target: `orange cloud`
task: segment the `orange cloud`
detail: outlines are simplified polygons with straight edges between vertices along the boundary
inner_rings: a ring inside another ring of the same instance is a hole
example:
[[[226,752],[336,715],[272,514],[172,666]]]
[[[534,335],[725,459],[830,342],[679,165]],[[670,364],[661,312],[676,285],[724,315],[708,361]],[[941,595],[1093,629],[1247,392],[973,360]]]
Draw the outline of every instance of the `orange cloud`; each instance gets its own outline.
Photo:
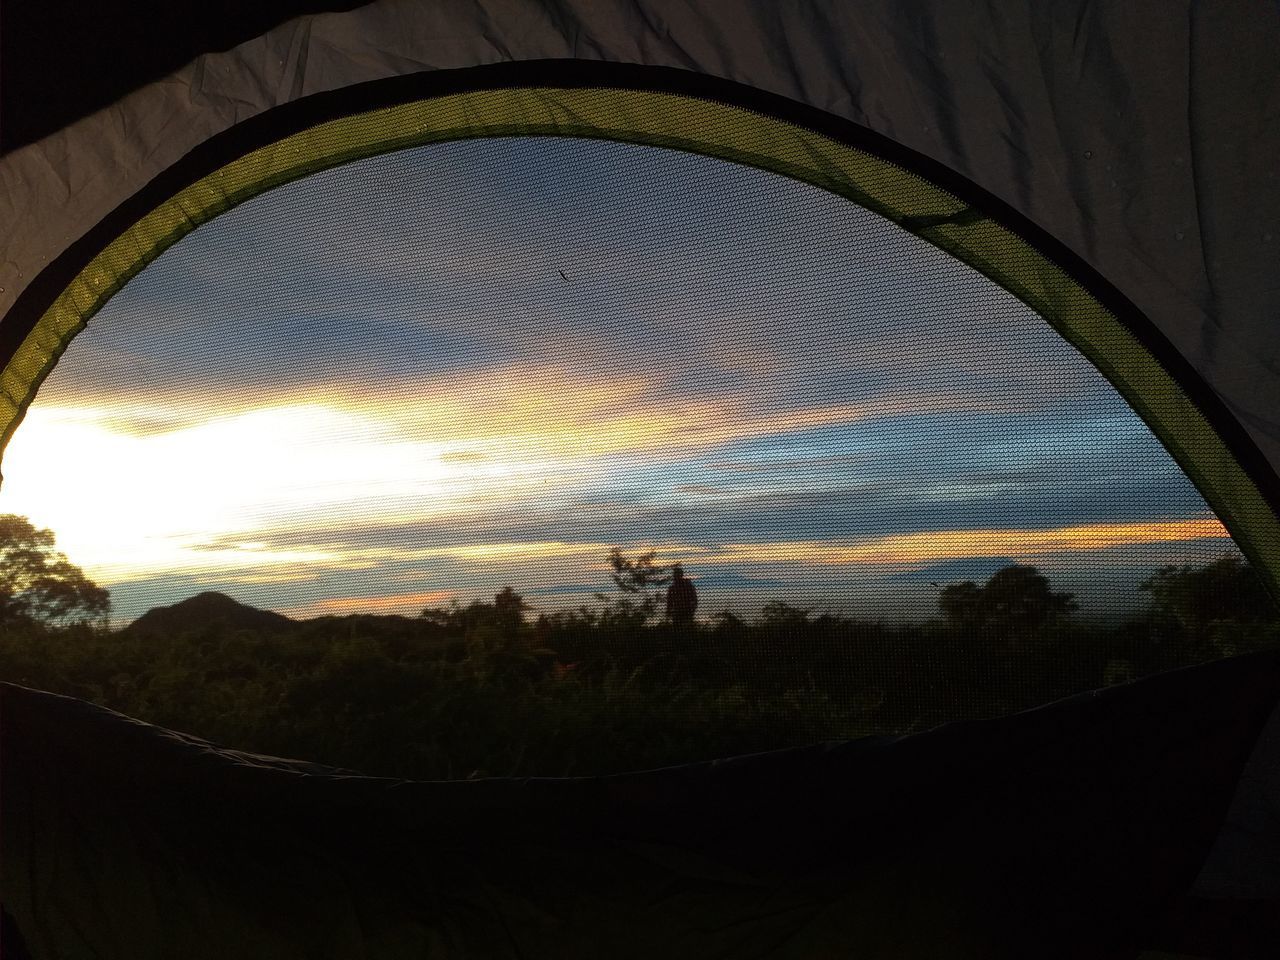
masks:
[[[626,450],[698,448],[737,439],[898,414],[956,409],[957,397],[916,392],[870,399],[859,403],[826,403],[791,406],[797,398],[787,398],[783,410],[757,396],[737,394],[689,398],[670,395],[667,379],[655,375],[575,372],[558,365],[522,362],[439,376],[424,382],[387,384],[372,393],[367,383],[328,382],[280,388],[235,386],[211,396],[178,395],[160,402],[155,395],[133,396],[102,386],[101,395],[62,397],[56,408],[43,403],[40,408],[128,437],[148,437],[275,410],[319,410],[351,421],[347,429],[362,431],[368,440],[467,446],[464,450],[436,450],[431,456],[449,464],[584,456]]]
[[[456,592],[448,590],[375,596],[351,596],[324,599],[305,606],[293,608],[282,612],[297,619],[329,615],[340,616],[351,614],[375,614],[379,615],[398,614],[416,615],[425,607],[448,602],[456,597]]]
[[[1069,551],[1094,551],[1132,545],[1230,538],[1228,533],[1217,518],[1115,524],[1092,524],[1040,530],[1014,529],[986,529],[924,532],[887,536],[850,544],[815,541],[792,541],[752,544],[731,544],[706,558],[721,562],[795,562],[821,564],[905,565],[966,557],[1005,556],[1028,558]]]

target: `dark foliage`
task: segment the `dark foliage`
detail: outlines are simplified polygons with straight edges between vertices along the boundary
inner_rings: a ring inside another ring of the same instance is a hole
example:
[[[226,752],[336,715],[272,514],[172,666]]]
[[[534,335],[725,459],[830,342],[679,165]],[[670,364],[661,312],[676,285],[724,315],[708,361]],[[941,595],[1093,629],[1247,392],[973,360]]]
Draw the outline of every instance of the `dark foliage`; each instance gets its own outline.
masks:
[[[315,760],[374,774],[420,778],[461,778],[490,775],[580,775],[656,766],[835,739],[915,731],[951,720],[995,715],[1198,660],[1277,645],[1280,627],[1266,598],[1242,599],[1237,561],[1162,572],[1150,581],[1151,610],[1121,626],[1083,625],[1070,616],[1070,600],[1025,566],[948,594],[943,619],[923,624],[869,623],[772,602],[752,621],[726,611],[704,623],[674,624],[645,615],[635,598],[651,584],[651,566],[614,568],[621,577],[638,570],[641,588],[578,610],[535,615],[514,588],[505,588],[491,601],[427,610],[419,617],[329,617],[265,629],[228,622],[190,622],[167,633],[27,622],[0,638],[0,679],[86,698],[134,716],[243,749]],[[1237,600],[1212,600],[1230,584]]]
[[[981,588],[971,581],[950,585],[942,590],[939,600],[940,610],[952,625],[1006,638],[1027,635],[1059,620],[1077,609],[1072,595],[1052,592],[1047,579],[1035,567],[1015,564],[996,571]]]
[[[24,517],[11,514],[0,515],[0,628],[39,623],[61,625],[105,621],[110,609],[109,593],[89,580],[81,570],[55,549],[55,538],[51,531],[37,528]]]

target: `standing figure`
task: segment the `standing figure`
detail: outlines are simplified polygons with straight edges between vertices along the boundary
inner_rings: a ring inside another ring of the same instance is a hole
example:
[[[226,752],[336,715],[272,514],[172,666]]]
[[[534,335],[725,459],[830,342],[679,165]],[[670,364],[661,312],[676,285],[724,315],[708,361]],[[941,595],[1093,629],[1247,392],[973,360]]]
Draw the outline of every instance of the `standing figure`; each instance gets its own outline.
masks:
[[[666,614],[674,624],[687,625],[692,622],[698,603],[697,591],[692,581],[685,577],[682,567],[678,564],[672,568],[672,581],[667,591],[666,602]]]

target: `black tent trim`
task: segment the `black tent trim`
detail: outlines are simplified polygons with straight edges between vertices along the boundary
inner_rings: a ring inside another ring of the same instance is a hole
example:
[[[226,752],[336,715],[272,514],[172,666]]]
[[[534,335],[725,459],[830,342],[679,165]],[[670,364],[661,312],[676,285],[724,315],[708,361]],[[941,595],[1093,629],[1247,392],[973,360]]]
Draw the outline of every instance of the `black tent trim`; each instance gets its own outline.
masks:
[[[1140,310],[1086,262],[1014,208],[947,167],[867,128],[798,102],[723,79],[673,68],[575,60],[502,62],[450,71],[431,71],[374,81],[308,97],[260,114],[204,142],[114,210],[47,267],[26,288],[0,326],[0,365],[8,365],[54,303],[100,254],[149,213],[205,177],[252,152],[331,121],[455,94],[538,88],[629,91],[668,94],[734,107],[796,127],[865,153],[912,174],[955,198],[960,208],[947,213],[893,218],[901,227],[956,256],[943,238],[929,232],[941,227],[991,221],[1017,237],[1097,301],[1169,377],[1217,437],[1257,496],[1273,531],[1280,528],[1280,480],[1246,430],[1202,377]],[[1125,396],[1200,488],[1280,597],[1280,560],[1267,532],[1251,534],[1234,509],[1224,509],[1207,490],[1208,470],[1174,442],[1099,356],[1072,340]],[[80,310],[86,320],[134,275],[207,217],[180,226],[150,249],[138,249],[136,262],[113,282],[94,290],[94,300]],[[412,135],[403,142],[350,156],[331,156],[282,180],[264,181],[211,215],[291,179],[367,155],[414,144]],[[1,450],[24,415],[26,406],[78,328],[49,350],[49,361],[32,382],[16,416],[0,438]],[[635,140],[750,163],[751,158],[697,148],[696,141],[678,142],[642,135]],[[1018,296],[1009,277],[960,257]],[[815,183],[814,178],[776,163],[768,169]],[[555,135],[591,136],[591,131],[566,128]],[[512,128],[512,135],[531,135],[528,129]]]

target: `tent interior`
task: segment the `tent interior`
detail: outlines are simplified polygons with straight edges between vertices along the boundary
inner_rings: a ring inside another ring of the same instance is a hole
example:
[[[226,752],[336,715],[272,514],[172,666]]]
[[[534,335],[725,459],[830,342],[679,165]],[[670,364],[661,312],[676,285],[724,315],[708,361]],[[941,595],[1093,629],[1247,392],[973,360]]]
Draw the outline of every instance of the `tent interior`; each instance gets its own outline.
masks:
[[[573,957],[1274,957],[1280,944],[1280,340],[1269,333],[1280,308],[1280,188],[1266,158],[1280,143],[1280,8],[1161,9],[1158,29],[1120,5],[814,5],[378,0],[175,17],[154,4],[119,5],[105,39],[70,5],[8,15],[0,101],[0,322],[0,843],[4,957]],[[65,27],[69,53],[102,72],[100,84],[53,72],[33,41]],[[140,20],[151,15],[173,43],[144,42]]]

